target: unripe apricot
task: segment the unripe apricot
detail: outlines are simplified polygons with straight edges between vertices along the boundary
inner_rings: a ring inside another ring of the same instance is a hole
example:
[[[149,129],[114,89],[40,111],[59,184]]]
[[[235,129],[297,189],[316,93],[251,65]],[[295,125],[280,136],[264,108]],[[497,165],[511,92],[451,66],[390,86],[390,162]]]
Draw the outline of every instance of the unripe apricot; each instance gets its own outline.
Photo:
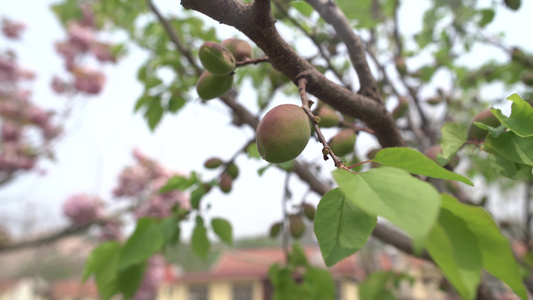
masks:
[[[282,163],[294,159],[303,151],[307,144],[310,137],[311,131],[310,121],[307,115],[302,108],[296,105],[288,104],[284,104],[276,107],[269,111],[262,119],[257,127],[256,136],[256,141],[258,150],[263,159],[272,163]]]
[[[205,41],[202,45],[199,50],[199,57],[202,64],[207,70],[213,74],[218,76],[222,76],[231,74],[234,70],[236,66],[236,61],[234,56],[228,49],[221,45],[215,42],[209,41]]]
[[[200,76],[197,83],[196,87],[198,95],[204,100],[208,100],[222,96],[231,90],[233,83],[233,75],[219,76],[214,75],[208,71],[204,71]]]
[[[501,124],[497,117],[489,110],[491,109],[487,109],[480,112],[473,118],[468,131],[468,140],[477,141],[483,141],[487,135],[488,131],[480,128],[473,124],[474,121],[480,122],[492,127],[497,127]]]
[[[223,161],[219,158],[215,157],[212,157],[204,162],[204,164],[205,168],[209,169],[213,169],[217,168],[223,164]]]
[[[269,231],[269,236],[272,238],[274,238],[280,233],[282,225],[281,222],[277,222],[273,224],[272,224]]]
[[[299,238],[304,234],[305,230],[305,225],[301,217],[301,216],[294,214],[290,215],[289,216],[289,229],[290,233],[293,238]]]
[[[233,163],[233,162],[229,164],[226,169],[226,172],[232,179],[236,179],[237,178],[239,174],[239,170],[237,166]]]
[[[356,139],[356,135],[353,129],[343,129],[329,140],[328,144],[335,155],[340,156],[344,156],[350,153],[354,150]]]
[[[397,105],[394,109],[392,113],[393,117],[396,119],[403,117],[407,114],[409,107],[409,103],[407,99],[403,98],[401,99],[400,99]]]
[[[302,209],[305,216],[311,221],[313,221],[315,216],[315,207],[312,205],[307,203],[303,203],[302,205]]]
[[[518,10],[520,8],[521,4],[521,0],[504,0],[505,5],[509,8],[513,10]]]
[[[340,121],[340,117],[339,116],[334,109],[329,106],[324,104],[317,109],[316,115],[320,117],[320,121],[319,126],[325,128],[330,128],[338,125]]]
[[[220,176],[219,181],[219,186],[221,190],[225,193],[229,193],[230,192],[232,188],[233,180],[227,173],[224,173]]]
[[[253,52],[253,50],[249,43],[243,40],[235,38],[229,38],[223,41],[222,42],[222,46],[226,47],[233,55],[236,60],[238,61],[242,61],[249,58],[252,58]]]

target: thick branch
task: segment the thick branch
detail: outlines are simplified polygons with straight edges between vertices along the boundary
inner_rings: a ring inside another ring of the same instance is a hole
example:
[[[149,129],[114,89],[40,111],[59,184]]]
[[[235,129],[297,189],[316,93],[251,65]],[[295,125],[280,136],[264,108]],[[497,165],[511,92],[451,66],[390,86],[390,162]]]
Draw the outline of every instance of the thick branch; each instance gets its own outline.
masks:
[[[347,48],[351,61],[358,76],[361,87],[360,89],[360,93],[377,101],[382,102],[375,79],[371,72],[365,56],[366,51],[364,45],[358,36],[355,34],[353,29],[343,12],[333,1],[323,0],[306,0],[321,16],[327,23],[331,24]]]
[[[363,121],[369,128],[373,129],[380,144],[384,147],[403,146],[404,142],[397,127],[391,115],[381,103],[362,95],[353,93],[347,89],[329,80],[296,52],[292,49],[290,45],[281,38],[277,31],[271,16],[267,18],[258,18],[253,9],[253,5],[235,0],[222,0],[215,2],[208,0],[182,0],[181,3],[184,7],[198,11],[220,22],[234,27],[245,34],[261,48],[269,58],[271,63],[275,68],[289,77],[295,83],[304,76],[309,82],[307,91],[333,107]]]

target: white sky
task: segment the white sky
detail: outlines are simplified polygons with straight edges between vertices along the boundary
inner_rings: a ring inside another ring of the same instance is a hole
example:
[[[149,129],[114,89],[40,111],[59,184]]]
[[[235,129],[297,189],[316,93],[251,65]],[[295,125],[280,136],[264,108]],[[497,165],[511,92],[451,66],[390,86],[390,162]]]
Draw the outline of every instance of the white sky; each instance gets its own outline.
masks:
[[[97,194],[111,202],[111,190],[116,184],[116,178],[123,167],[132,163],[131,150],[136,147],[168,168],[181,171],[202,170],[205,159],[214,155],[228,159],[254,134],[249,128],[239,129],[233,128],[226,108],[215,100],[204,106],[199,101],[188,104],[177,116],[166,115],[155,133],[151,133],[141,115],[132,113],[135,101],[143,89],[135,78],[136,71],[146,56],[140,51],[132,47],[130,54],[116,65],[106,66],[107,83],[102,94],[97,97],[66,99],[52,93],[49,84],[53,74],[62,74],[62,62],[54,50],[53,42],[64,38],[64,33],[49,8],[52,1],[39,1],[20,0],[16,1],[0,1],[0,15],[27,22],[28,28],[23,35],[22,42],[10,42],[0,39],[0,48],[13,47],[19,56],[20,65],[35,70],[38,76],[31,86],[34,92],[33,101],[46,107],[62,109],[69,102],[74,108],[67,124],[67,134],[55,147],[57,162],[42,161],[39,165],[47,171],[46,177],[33,174],[21,176],[11,184],[0,187],[0,224],[9,224],[12,229],[20,231],[22,221],[34,220],[26,225],[25,230],[35,231],[41,229],[67,225],[61,213],[61,205],[68,196],[77,193]],[[205,199],[213,205],[207,216],[222,216],[231,220],[236,236],[246,236],[266,233],[270,224],[280,219],[283,173],[272,168],[260,179],[255,171],[267,163],[260,161],[251,161],[239,159],[241,174],[229,196],[215,190]],[[531,25],[529,13],[533,11],[533,2],[523,1],[523,7],[518,14],[502,9],[498,12],[496,21],[490,25],[492,32],[506,31],[508,44],[520,44],[531,50],[533,41],[529,38]],[[412,33],[419,25],[422,10],[418,8],[420,1],[407,1],[402,13],[402,27]],[[305,158],[320,159],[320,146],[311,141],[304,153]],[[154,1],[165,12],[181,10],[178,1]],[[298,184],[293,198],[298,204],[305,191],[302,184]],[[490,53],[471,55],[470,63],[478,63],[485,60]],[[243,102],[248,98],[255,102],[255,96],[246,89],[240,97]],[[226,27],[220,37],[233,36],[238,31]],[[329,170],[334,169],[329,161],[324,163],[323,168]],[[190,225],[186,225],[183,232],[185,236],[189,236]],[[193,155],[185,155],[185,147],[191,147]],[[313,195],[308,201],[317,204],[318,198]],[[298,103],[298,99],[294,97],[284,102]],[[216,173],[206,173],[205,179],[212,178]]]

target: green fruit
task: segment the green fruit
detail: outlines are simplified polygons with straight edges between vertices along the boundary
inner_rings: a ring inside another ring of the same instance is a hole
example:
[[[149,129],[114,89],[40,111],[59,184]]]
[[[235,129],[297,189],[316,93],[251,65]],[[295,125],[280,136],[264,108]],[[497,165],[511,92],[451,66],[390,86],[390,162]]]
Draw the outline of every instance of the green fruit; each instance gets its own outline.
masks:
[[[329,128],[333,127],[338,126],[339,122],[340,122],[340,118],[334,109],[329,106],[324,104],[317,109],[316,115],[320,117],[320,121],[319,126],[325,128]]]
[[[427,101],[428,104],[431,105],[436,105],[442,102],[442,98],[440,96],[436,96],[436,97],[429,98]]]
[[[311,221],[313,221],[315,216],[315,207],[312,205],[307,203],[303,203],[302,206],[303,212],[306,217]]]
[[[234,56],[228,49],[221,45],[212,41],[208,41],[203,43],[199,50],[199,57],[202,64],[207,70],[213,74],[218,76],[222,76],[231,74],[234,70],[236,66],[236,61]]]
[[[208,100],[222,96],[231,90],[233,83],[233,75],[219,76],[214,75],[208,71],[204,71],[199,78],[196,87],[198,95],[204,100]]]
[[[407,69],[406,64],[404,58],[400,56],[396,56],[394,59],[395,65],[398,72],[403,75],[407,74]]]
[[[343,129],[338,133],[330,139],[328,143],[331,149],[336,156],[344,156],[350,153],[354,150],[356,139],[356,135],[353,129]]]
[[[305,229],[305,225],[302,219],[299,215],[293,214],[289,216],[289,229],[290,233],[293,238],[299,238],[304,235]]]
[[[229,38],[223,41],[222,42],[222,46],[226,47],[232,54],[234,57],[236,61],[241,61],[252,58],[253,54],[253,50],[249,43],[243,40],[235,38]]]
[[[509,8],[513,10],[518,10],[520,8],[521,4],[521,0],[504,0],[505,5]]]
[[[272,238],[274,238],[280,233],[282,225],[281,222],[277,222],[273,224],[272,225],[270,228],[269,235]]]
[[[213,169],[217,168],[223,164],[223,162],[221,159],[214,157],[209,159],[204,162],[204,167],[208,169]]]
[[[262,119],[257,127],[256,136],[256,141],[258,150],[263,159],[272,163],[282,163],[294,159],[303,151],[307,144],[310,137],[311,131],[310,121],[307,115],[302,108],[296,105],[288,104],[284,104],[276,107],[269,111]]]
[[[226,171],[226,172],[232,179],[236,179],[237,178],[239,174],[239,170],[237,166],[233,163],[231,163],[227,166]]]
[[[229,193],[231,191],[232,187],[233,179],[226,173],[224,173],[220,176],[219,181],[219,186],[221,190],[225,193]]]
[[[489,131],[480,128],[473,124],[473,122],[480,122],[489,126],[493,127],[497,127],[501,124],[497,117],[489,110],[491,109],[486,109],[477,114],[473,119],[468,130],[468,140],[475,141],[483,141],[487,135]]]

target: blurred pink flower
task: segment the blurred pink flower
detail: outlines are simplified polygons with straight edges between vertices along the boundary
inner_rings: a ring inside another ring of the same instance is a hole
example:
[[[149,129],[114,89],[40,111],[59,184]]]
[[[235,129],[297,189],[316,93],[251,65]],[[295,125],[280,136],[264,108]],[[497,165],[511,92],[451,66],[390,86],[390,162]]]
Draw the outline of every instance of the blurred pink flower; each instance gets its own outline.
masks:
[[[98,42],[96,42],[91,45],[91,51],[100,62],[116,62],[116,57],[112,54],[111,49],[111,44]]]
[[[74,73],[75,79],[74,87],[79,91],[84,92],[88,94],[96,94],[100,93],[102,89],[105,82],[105,75],[101,72],[97,71],[84,67],[75,67]]]
[[[90,28],[84,27],[79,24],[75,22],[68,23],[67,32],[69,39],[69,43],[73,44],[84,52],[89,49],[94,40],[93,32]]]
[[[150,300],[155,298],[156,294],[157,288],[161,283],[164,279],[165,275],[165,262],[164,258],[160,255],[153,255],[148,261],[148,263],[143,280],[140,285],[133,299],[136,300]]]
[[[122,235],[122,233],[121,228],[119,223],[115,221],[106,221],[101,227],[101,234],[100,238],[105,241],[110,240],[117,240],[121,239]]]
[[[63,80],[60,78],[56,76],[54,76],[51,84],[52,88],[57,94],[61,94],[65,92],[68,84]]]
[[[78,194],[70,197],[64,202],[63,207],[63,212],[76,226],[80,227],[88,224],[100,218],[103,214],[103,203],[99,197],[93,196],[85,194]]]
[[[4,18],[3,20],[2,18],[2,31],[6,37],[13,39],[19,39],[22,32],[26,27],[24,23],[19,22]]]
[[[86,27],[94,27],[95,25],[95,20],[94,13],[90,5],[86,3],[82,3],[80,7],[82,14],[82,18],[80,22],[80,25]]]

